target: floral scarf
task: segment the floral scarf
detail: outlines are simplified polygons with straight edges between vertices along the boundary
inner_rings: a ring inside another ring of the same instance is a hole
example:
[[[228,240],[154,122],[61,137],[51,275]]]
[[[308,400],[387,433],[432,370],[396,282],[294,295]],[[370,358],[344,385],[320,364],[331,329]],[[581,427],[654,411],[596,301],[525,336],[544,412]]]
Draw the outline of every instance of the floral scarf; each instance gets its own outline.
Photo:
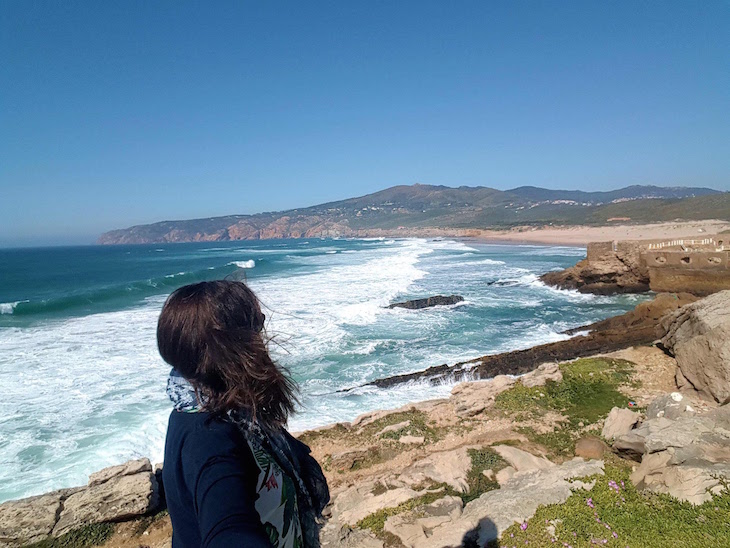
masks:
[[[272,430],[249,418],[244,410],[228,413],[226,418],[238,427],[248,444],[260,471],[257,486],[258,497],[256,507],[272,544],[278,548],[320,548],[319,533],[322,523],[322,511],[329,501],[329,493],[326,481],[319,465],[310,455],[310,450],[306,445],[294,438],[284,429]],[[192,385],[173,368],[167,382],[167,393],[177,411],[190,413],[199,412],[202,406]]]

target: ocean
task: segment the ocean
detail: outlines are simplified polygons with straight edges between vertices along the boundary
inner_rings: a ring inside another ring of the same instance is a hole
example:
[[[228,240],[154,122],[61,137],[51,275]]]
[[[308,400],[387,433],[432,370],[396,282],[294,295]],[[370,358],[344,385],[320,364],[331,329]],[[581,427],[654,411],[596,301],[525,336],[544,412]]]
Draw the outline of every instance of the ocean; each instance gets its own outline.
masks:
[[[148,457],[154,462],[161,461],[170,403],[163,392],[169,369],[156,352],[156,319],[167,295],[177,287],[197,281],[230,278],[247,280],[265,306],[272,353],[277,361],[288,368],[301,389],[302,407],[289,423],[294,431],[352,419],[367,410],[398,407],[408,402],[447,396],[453,385],[416,383],[389,389],[363,388],[344,393],[336,392],[374,379],[567,338],[561,331],[628,311],[645,297],[633,295],[601,297],[548,288],[537,279],[545,271],[570,266],[586,255],[583,248],[486,244],[446,239],[324,239],[124,246],[100,246],[0,250],[0,393],[5,404],[0,419],[0,502],[86,482],[89,473],[133,458]],[[438,294],[460,294],[466,299],[457,305],[413,311],[385,308],[392,302]]]

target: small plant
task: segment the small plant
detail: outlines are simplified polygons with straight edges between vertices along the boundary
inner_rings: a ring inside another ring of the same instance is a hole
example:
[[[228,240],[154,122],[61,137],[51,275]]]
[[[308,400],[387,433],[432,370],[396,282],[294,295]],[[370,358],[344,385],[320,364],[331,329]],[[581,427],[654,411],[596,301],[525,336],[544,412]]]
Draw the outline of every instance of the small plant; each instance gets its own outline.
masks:
[[[603,546],[618,548],[662,548],[668,546],[695,548],[730,546],[730,527],[727,522],[730,511],[730,494],[727,490],[702,505],[695,506],[664,495],[646,494],[638,491],[629,480],[629,467],[621,463],[606,463],[605,474],[587,478],[595,483],[591,490],[576,490],[564,504],[541,506],[530,520],[510,527],[502,534],[500,546],[530,546],[536,548],[560,546],[576,548]]]
[[[105,542],[110,538],[114,531],[114,525],[110,523],[101,523],[86,526],[76,529],[56,538],[49,538],[26,546],[26,548],[88,548],[102,545]]]

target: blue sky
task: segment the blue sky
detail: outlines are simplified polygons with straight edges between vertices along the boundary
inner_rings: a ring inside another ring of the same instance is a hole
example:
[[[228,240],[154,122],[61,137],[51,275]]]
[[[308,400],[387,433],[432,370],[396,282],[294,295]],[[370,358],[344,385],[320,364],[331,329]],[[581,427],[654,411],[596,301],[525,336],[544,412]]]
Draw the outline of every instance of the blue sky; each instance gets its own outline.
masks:
[[[3,0],[0,13],[0,245],[51,243],[90,243],[104,230],[154,221],[286,209],[364,194],[397,184],[485,185],[503,189],[528,184],[553,188],[600,190],[635,184],[707,186],[730,191],[730,3],[725,1],[681,2],[400,1],[266,2],[224,1],[65,1]]]

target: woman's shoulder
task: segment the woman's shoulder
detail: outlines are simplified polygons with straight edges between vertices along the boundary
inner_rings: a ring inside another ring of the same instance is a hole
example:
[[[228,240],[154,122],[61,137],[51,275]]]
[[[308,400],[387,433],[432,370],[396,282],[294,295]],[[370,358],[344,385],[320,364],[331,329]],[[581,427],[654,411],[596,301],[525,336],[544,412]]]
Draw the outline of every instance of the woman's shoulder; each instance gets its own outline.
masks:
[[[223,453],[239,452],[247,447],[240,430],[230,421],[215,417],[208,413],[204,412],[189,413],[173,410],[171,414],[168,429],[168,438],[176,439],[183,452],[200,454]]]

